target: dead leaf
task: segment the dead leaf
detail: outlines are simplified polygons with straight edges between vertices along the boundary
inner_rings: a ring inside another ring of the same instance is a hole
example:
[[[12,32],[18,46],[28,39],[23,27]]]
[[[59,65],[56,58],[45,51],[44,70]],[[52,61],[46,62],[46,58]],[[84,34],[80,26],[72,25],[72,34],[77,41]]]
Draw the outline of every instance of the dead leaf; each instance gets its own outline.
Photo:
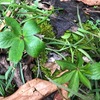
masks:
[[[91,6],[96,5],[100,5],[100,0],[79,0],[77,1],[81,1],[86,4]]]
[[[54,97],[54,100],[70,100],[68,97],[68,92],[66,90],[62,89],[60,89],[59,92],[56,93]],[[65,87],[67,87],[67,84],[64,84]]]
[[[15,93],[10,96],[9,96],[5,98],[0,97],[0,100],[40,100],[47,96],[53,92],[57,90],[57,86],[48,81],[36,78],[37,79],[34,79],[21,86]]]
[[[60,66],[54,62],[50,62],[52,63],[46,63],[44,66],[49,69],[50,69],[51,73],[51,76],[57,69],[60,70]]]

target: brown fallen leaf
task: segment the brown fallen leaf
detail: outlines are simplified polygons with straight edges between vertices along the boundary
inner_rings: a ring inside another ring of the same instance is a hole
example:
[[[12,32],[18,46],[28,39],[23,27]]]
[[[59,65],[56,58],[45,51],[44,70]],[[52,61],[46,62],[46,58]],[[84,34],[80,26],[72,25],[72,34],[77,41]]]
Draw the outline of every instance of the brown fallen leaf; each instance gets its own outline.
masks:
[[[46,63],[44,66],[49,69],[50,69],[51,73],[51,76],[56,70],[60,70],[60,66],[54,62],[50,62],[52,63]]]
[[[77,1],[81,1],[86,4],[91,6],[96,5],[100,5],[100,0],[79,0]]]
[[[4,98],[0,97],[0,100],[41,100],[45,97],[52,93],[53,92],[57,90],[57,86],[48,81],[36,78],[37,79],[34,79],[21,86],[15,93],[10,96]]]
[[[54,100],[70,100],[70,98],[68,98],[68,92],[66,90],[62,89],[60,89],[59,92],[56,93],[54,97]],[[64,84],[65,87],[67,87],[67,84]]]

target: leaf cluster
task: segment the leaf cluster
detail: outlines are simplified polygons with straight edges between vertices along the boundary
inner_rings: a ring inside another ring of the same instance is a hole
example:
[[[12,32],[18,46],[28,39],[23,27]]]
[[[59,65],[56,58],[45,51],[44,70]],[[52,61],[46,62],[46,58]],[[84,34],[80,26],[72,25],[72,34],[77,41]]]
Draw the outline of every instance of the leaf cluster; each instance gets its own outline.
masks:
[[[6,24],[11,28],[2,32],[0,32],[0,48],[5,48],[3,49],[9,48],[9,60],[15,63],[18,63],[21,59],[24,51],[26,51],[29,55],[33,57],[37,57],[40,53],[45,47],[45,44],[42,42],[43,41],[34,35],[37,34],[40,30],[40,29],[36,22],[32,20],[27,21],[24,25],[23,28],[21,28],[19,23],[14,19],[10,17],[6,17],[5,20]]]
[[[73,90],[73,91],[78,92],[79,86],[80,81],[82,83],[87,87],[90,89],[91,89],[91,84],[86,74],[90,74],[89,75],[91,74],[90,70],[86,70],[91,66],[88,64],[84,65],[84,62],[81,55],[78,55],[78,59],[80,59],[76,62],[78,63],[72,63],[67,61],[61,60],[55,62],[60,66],[62,71],[67,70],[69,71],[65,73],[61,76],[53,80],[58,83],[63,84],[68,82],[68,87]],[[69,92],[69,96],[72,96],[71,92],[70,94]]]

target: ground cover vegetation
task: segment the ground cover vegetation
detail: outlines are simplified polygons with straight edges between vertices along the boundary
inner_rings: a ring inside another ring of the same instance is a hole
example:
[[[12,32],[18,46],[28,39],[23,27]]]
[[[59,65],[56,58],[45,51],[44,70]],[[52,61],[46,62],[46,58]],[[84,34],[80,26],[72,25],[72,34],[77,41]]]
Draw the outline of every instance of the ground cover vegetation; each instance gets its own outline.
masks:
[[[1,61],[0,64],[0,95],[4,97],[5,97],[13,93],[17,89],[19,84],[15,82],[17,82],[21,83],[18,81],[14,81],[15,74],[17,69],[19,68],[20,76],[22,84],[24,84],[28,81],[26,80],[23,72],[23,68],[25,64],[30,65],[32,62],[32,66],[29,73],[32,73],[32,79],[36,78],[37,77],[51,82],[60,88],[62,88],[68,91],[68,98],[70,98],[70,100],[100,100],[100,91],[99,87],[100,87],[99,83],[100,77],[100,17],[99,19],[91,20],[89,18],[83,23],[80,16],[80,11],[78,5],[76,10],[78,23],[76,21],[77,27],[71,27],[74,29],[64,31],[64,34],[59,37],[56,36],[53,30],[53,27],[50,22],[50,17],[54,16],[56,11],[57,12],[62,11],[64,10],[61,8],[55,8],[52,6],[46,7],[42,5],[42,8],[40,5],[40,1],[36,0],[31,2],[25,1],[16,1],[18,2],[11,0],[4,0],[6,1],[1,0],[0,3],[0,20],[1,24],[0,29],[0,57],[5,56],[6,58],[7,66],[4,64],[3,67]],[[52,67],[45,67],[47,62],[54,64],[57,64],[57,66],[53,68]],[[94,6],[92,7],[96,9],[100,7],[98,6]],[[68,86],[69,87],[64,87],[63,84],[67,84]],[[52,57],[53,61],[50,61]],[[58,57],[53,57],[56,55]],[[47,3],[46,6],[48,5]]]

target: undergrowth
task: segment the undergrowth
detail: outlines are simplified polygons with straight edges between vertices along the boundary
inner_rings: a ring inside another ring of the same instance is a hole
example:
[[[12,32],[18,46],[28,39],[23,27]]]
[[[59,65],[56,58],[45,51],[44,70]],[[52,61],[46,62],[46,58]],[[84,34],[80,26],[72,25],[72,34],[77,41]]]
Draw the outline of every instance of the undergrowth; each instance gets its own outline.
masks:
[[[66,30],[66,31],[63,36],[61,36],[58,40],[55,35],[53,31],[53,27],[51,26],[49,16],[55,11],[54,7],[52,10],[42,10],[38,8],[38,1],[36,0],[35,5],[30,6],[26,4],[22,1],[20,5],[19,4],[11,3],[9,5],[5,5],[5,4],[0,6],[0,10],[2,15],[2,20],[0,20],[2,22],[3,18],[6,22],[5,26],[0,33],[0,47],[1,49],[5,49],[9,52],[7,52],[9,59],[7,59],[7,61],[12,62],[14,66],[8,66],[8,68],[5,74],[1,74],[0,77],[0,93],[2,96],[6,96],[11,93],[14,89],[15,85],[14,85],[12,80],[13,80],[15,70],[18,64],[20,65],[20,69],[22,69],[21,62],[23,58],[23,55],[26,53],[34,58],[35,58],[35,65],[32,70],[34,74],[34,78],[39,77],[50,81],[57,85],[59,88],[63,88],[69,92],[68,96],[73,100],[78,100],[79,98],[83,100],[99,100],[100,98],[99,88],[100,86],[99,84],[100,76],[100,27],[99,29],[100,24],[100,20],[96,20],[95,23],[93,21],[89,20],[84,23],[81,23],[81,21],[78,10],[77,8],[77,15],[79,20],[78,27],[76,31],[72,31]],[[48,59],[48,55],[51,51],[52,52],[60,56],[62,58],[59,60],[54,59],[56,60],[52,63],[57,63],[60,67],[60,72],[59,70],[55,70],[55,72],[51,74],[51,70],[45,67],[45,63],[46,63]],[[9,18],[5,15],[10,9],[12,12]],[[23,73],[21,70],[21,76],[23,83],[25,83]],[[61,85],[67,82],[68,82],[68,88],[67,88]],[[60,74],[60,77],[55,77],[61,73],[62,72],[64,72],[61,76]],[[68,56],[66,56],[62,54],[63,52],[68,54]],[[2,10],[2,7],[7,8],[7,11],[6,9]],[[10,90],[10,93],[8,93],[8,90]],[[69,70],[66,72],[63,71]]]

